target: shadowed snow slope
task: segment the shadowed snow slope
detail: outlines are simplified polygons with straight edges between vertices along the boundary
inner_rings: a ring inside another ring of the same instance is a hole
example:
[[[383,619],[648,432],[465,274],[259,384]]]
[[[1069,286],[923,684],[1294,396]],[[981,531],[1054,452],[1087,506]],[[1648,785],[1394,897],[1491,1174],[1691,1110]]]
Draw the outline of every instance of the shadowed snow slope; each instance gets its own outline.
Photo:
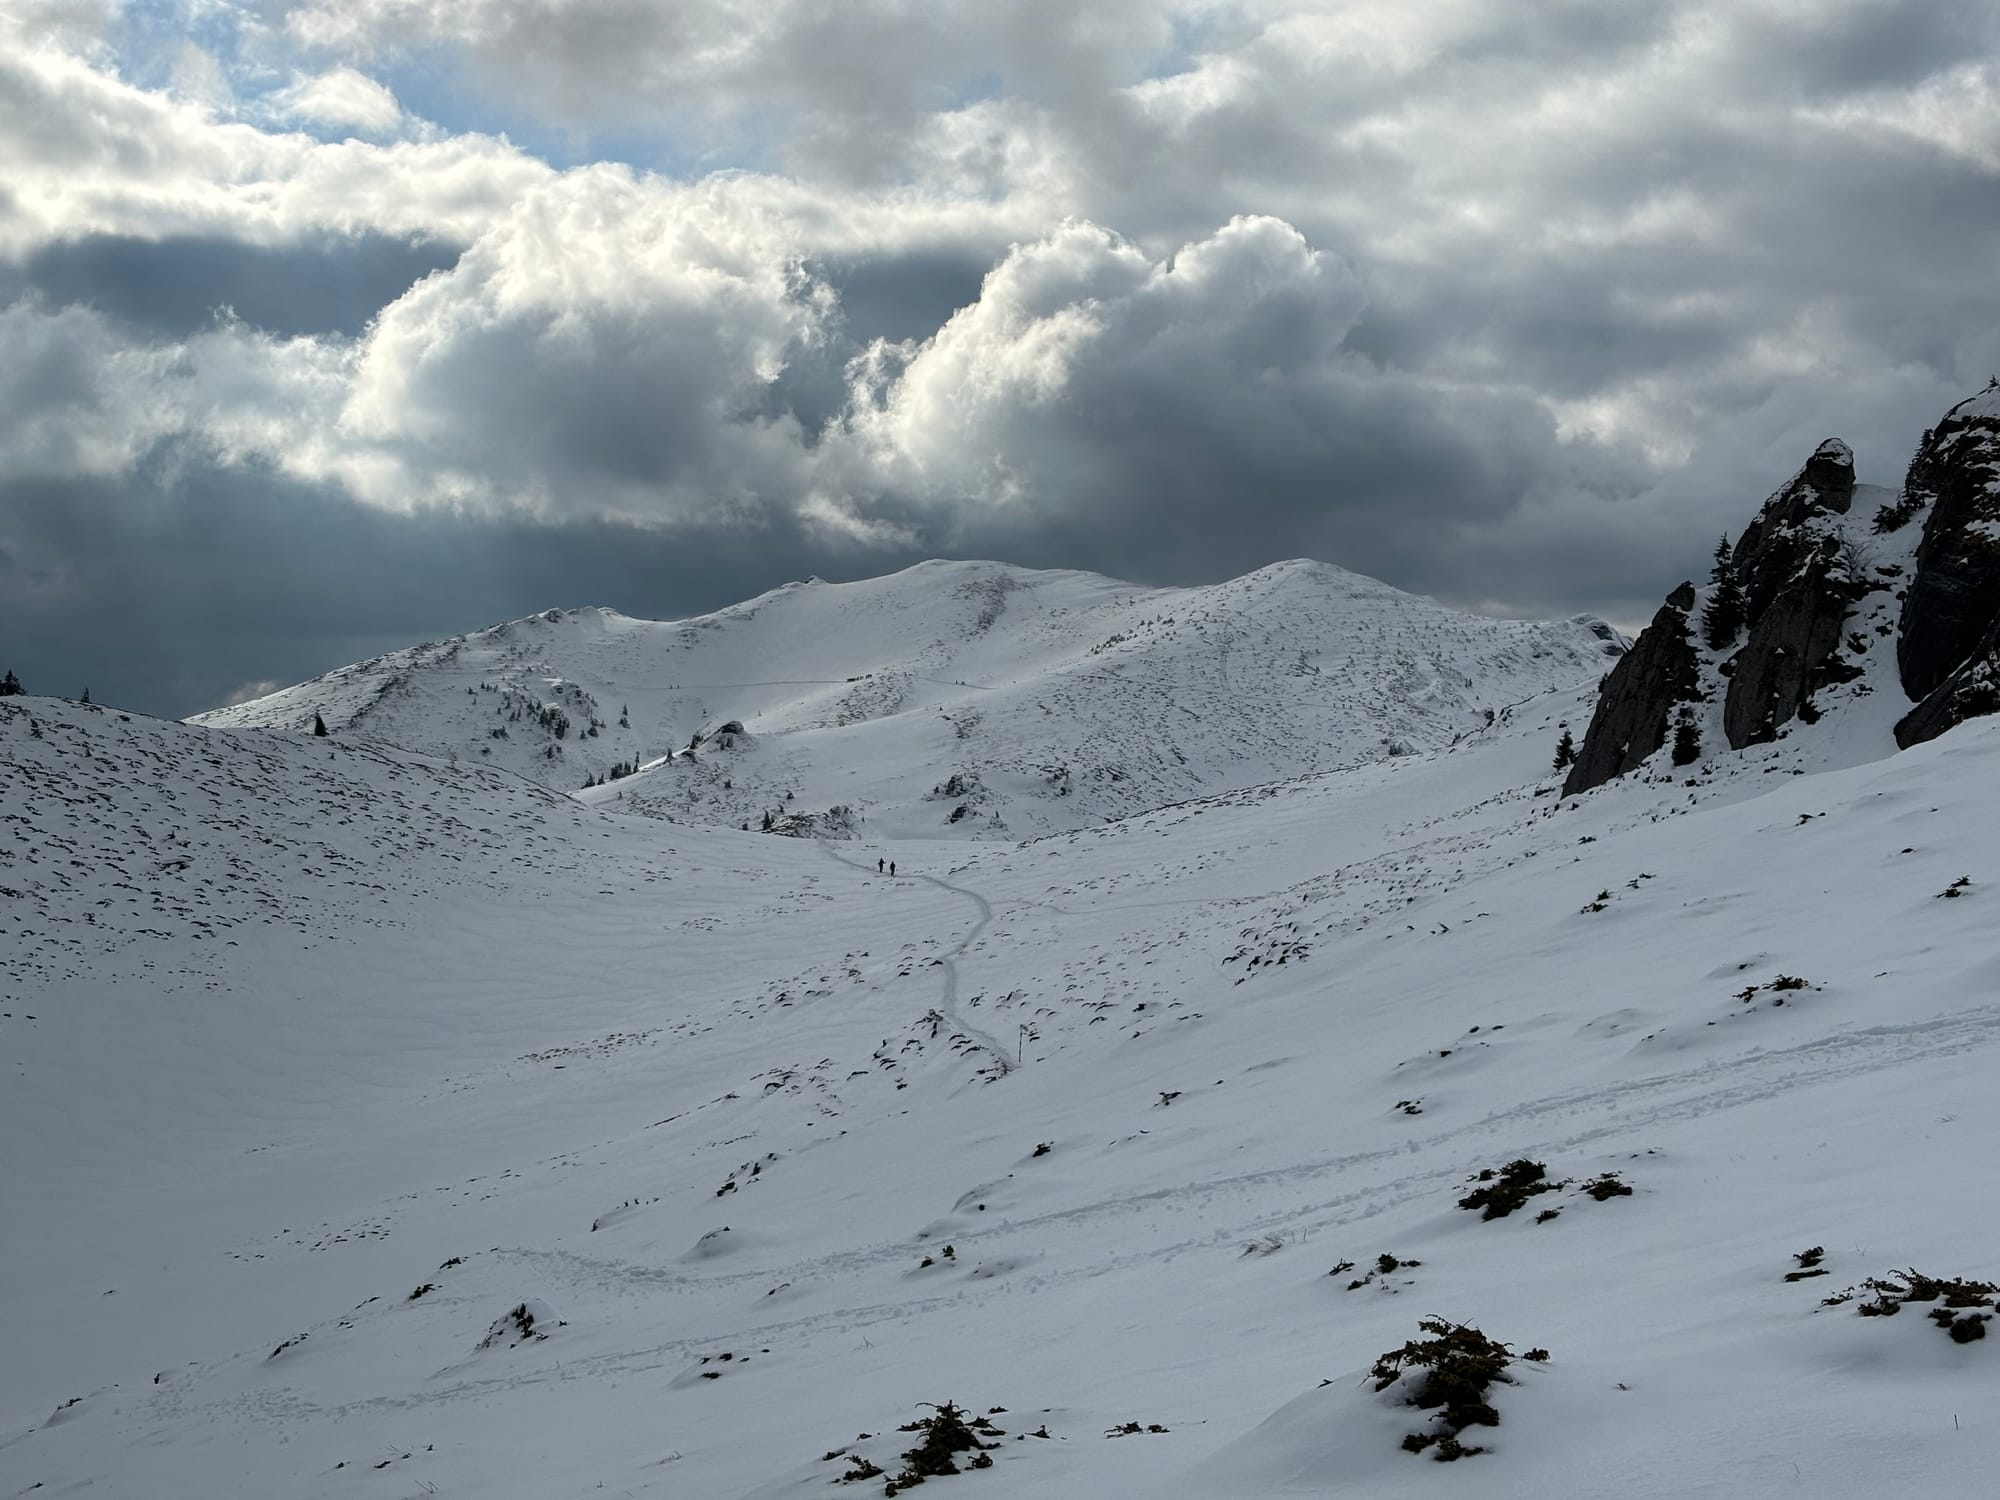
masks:
[[[1045,1496],[1500,1496],[1967,1495],[1991,1478],[2000,1338],[1957,1343],[1922,1313],[1870,1318],[1822,1298],[1895,1268],[1996,1280],[2000,1219],[1978,1175],[2000,1124],[1999,722],[1979,721],[1891,759],[1814,772],[1793,740],[1709,760],[1693,782],[1634,776],[1558,804],[1547,768],[1559,721],[1580,722],[1587,687],[1525,701],[1448,748],[1244,788],[1025,844],[785,840],[617,814],[478,764],[310,735],[199,728],[29,697],[0,701],[0,1299],[0,1495],[843,1497],[883,1491],[834,1481],[864,1459],[895,1475],[924,1401],[997,1411],[990,1469],[929,1480],[939,1498]],[[1471,1324],[1547,1362],[1515,1361],[1466,1470],[1400,1448],[1428,1417],[1365,1378],[1429,1314]],[[1561,1186],[1492,1221],[1455,1206],[1476,1174],[1526,1156]],[[545,628],[609,641],[633,622],[568,618]],[[1633,1191],[1598,1200],[1583,1185],[1610,1171]],[[1786,1282],[1814,1246],[1827,1276]]]
[[[1619,648],[1598,621],[1520,622],[1469,615],[1325,564],[1295,560],[1208,588],[1148,589],[1085,573],[1033,571],[987,562],[933,562],[862,583],[797,583],[709,616],[670,622],[636,620],[602,609],[555,611],[388,655],[196,720],[213,726],[310,729],[318,712],[331,729],[509,768],[558,790],[574,791],[618,768],[649,767],[590,796],[674,820],[761,827],[764,813],[849,807],[865,831],[882,836],[1022,837],[1086,826],[1199,794],[1445,744],[1506,704],[1557,688],[1596,682]],[[708,737],[692,758],[672,757],[699,734]]]

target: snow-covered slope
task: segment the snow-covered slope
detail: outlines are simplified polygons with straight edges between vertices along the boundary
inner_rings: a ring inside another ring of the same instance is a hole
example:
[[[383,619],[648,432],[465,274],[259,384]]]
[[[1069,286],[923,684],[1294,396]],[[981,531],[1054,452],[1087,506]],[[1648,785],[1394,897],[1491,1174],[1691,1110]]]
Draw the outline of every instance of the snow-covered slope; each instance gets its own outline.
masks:
[[[1558,802],[1547,768],[1559,721],[1580,722],[1586,689],[1526,701],[1448,748],[1230,792],[1019,846],[777,840],[606,813],[476,764],[306,736],[199,729],[31,698],[0,701],[0,1299],[0,1495],[830,1497],[881,1494],[929,1401],[995,1412],[991,1468],[928,1480],[927,1496],[1348,1495],[1970,1495],[1992,1472],[1996,1340],[1956,1341],[1923,1313],[1871,1318],[1824,1298],[1893,1269],[2000,1280],[2000,1220],[1979,1171],[2000,1122],[2000,924],[2000,722],[1979,721],[1889,760],[1810,774],[1803,735]],[[1401,1449],[1427,1418],[1367,1375],[1430,1314],[1478,1326],[1519,1354],[1466,1468]],[[1525,1158],[1566,1184],[1493,1221],[1456,1206],[1480,1174]],[[1583,1192],[1610,1171],[1630,1196]]]
[[[598,609],[556,611],[382,657],[196,720],[215,727],[311,728],[314,719],[420,751],[502,766],[566,792],[630,767],[646,768],[595,795],[636,812],[736,828],[774,814],[850,809],[830,830],[887,836],[1022,837],[1086,826],[1195,795],[1446,744],[1504,705],[1559,687],[1596,682],[1619,650],[1610,628],[1590,620],[1523,622],[1472,616],[1325,564],[1288,561],[1218,586],[1147,589],[1080,572],[1038,572],[992,563],[934,563],[844,586],[809,580],[696,620],[649,622]]]

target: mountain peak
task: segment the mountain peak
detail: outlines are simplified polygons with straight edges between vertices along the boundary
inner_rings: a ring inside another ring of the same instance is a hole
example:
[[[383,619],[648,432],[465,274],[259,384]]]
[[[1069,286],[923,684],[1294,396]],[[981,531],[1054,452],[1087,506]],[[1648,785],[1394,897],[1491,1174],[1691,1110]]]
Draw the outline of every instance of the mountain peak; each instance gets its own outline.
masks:
[[[1024,837],[1082,827],[1200,794],[1450,744],[1511,702],[1593,679],[1616,640],[1599,621],[1521,622],[1465,614],[1324,562],[1292,558],[1218,585],[1151,588],[1077,570],[1035,570],[983,559],[930,559],[890,575],[840,584],[794,582],[702,617],[643,621],[601,609],[552,610],[482,632],[393,653],[198,719],[213,726],[305,730],[321,715],[332,731],[497,766],[628,811],[739,828],[803,808],[836,825],[935,837]]]

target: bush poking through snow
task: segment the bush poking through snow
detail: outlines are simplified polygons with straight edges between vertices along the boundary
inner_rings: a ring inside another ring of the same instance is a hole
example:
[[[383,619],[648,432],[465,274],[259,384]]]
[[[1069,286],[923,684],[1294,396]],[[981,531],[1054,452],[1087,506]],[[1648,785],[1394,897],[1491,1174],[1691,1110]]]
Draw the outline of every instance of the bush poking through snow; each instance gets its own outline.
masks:
[[[1821,1264],[1825,1254],[1824,1246],[1816,1246],[1794,1254],[1799,1269],[1786,1273],[1784,1280],[1788,1283],[1824,1276],[1830,1274]]]
[[[1407,1404],[1435,1412],[1430,1431],[1414,1431],[1403,1439],[1404,1450],[1415,1453],[1435,1447],[1437,1461],[1450,1461],[1484,1452],[1485,1448],[1465,1446],[1458,1435],[1468,1426],[1498,1426],[1499,1414],[1487,1398],[1494,1383],[1514,1383],[1504,1372],[1511,1361],[1509,1348],[1474,1328],[1433,1317],[1420,1320],[1420,1329],[1431,1337],[1412,1341],[1379,1357],[1370,1372],[1379,1393],[1401,1382],[1407,1386]],[[1546,1351],[1536,1351],[1540,1359],[1547,1359]]]
[[[1483,1169],[1475,1179],[1483,1185],[1459,1200],[1459,1208],[1469,1210],[1482,1210],[1482,1220],[1490,1220],[1505,1217],[1525,1205],[1530,1197],[1559,1189],[1567,1184],[1548,1179],[1545,1164],[1523,1158],[1511,1162],[1499,1170]]]
[[[1617,1196],[1632,1196],[1635,1191],[1614,1173],[1607,1172],[1583,1186],[1581,1190],[1596,1201],[1603,1202]]]
[[[928,1478],[962,1473],[954,1457],[960,1453],[973,1453],[966,1468],[990,1468],[993,1462],[987,1450],[1000,1446],[997,1442],[982,1442],[982,1436],[998,1438],[1004,1434],[985,1416],[976,1416],[968,1420],[965,1412],[950,1401],[931,1405],[931,1415],[900,1427],[899,1431],[921,1433],[918,1443],[902,1455],[904,1468],[885,1483],[884,1496],[892,1496],[924,1482]],[[843,1480],[873,1477],[865,1472],[840,1476]],[[849,1458],[878,1474],[882,1472],[871,1464]]]
[[[1886,1278],[1869,1278],[1859,1286],[1823,1300],[1825,1306],[1841,1305],[1866,1292],[1871,1295],[1856,1307],[1861,1316],[1894,1316],[1907,1303],[1930,1303],[1929,1317],[1956,1342],[1967,1343],[1986,1337],[1986,1325],[2000,1308],[2000,1285],[1966,1278],[1939,1279],[1909,1269],[1892,1273]]]
[[[513,1347],[523,1343],[547,1340],[550,1328],[566,1326],[563,1320],[558,1319],[548,1305],[536,1299],[526,1299],[494,1322],[477,1347],[482,1350],[497,1347]]]
[[[1767,984],[1749,986],[1737,993],[1736,998],[1746,1004],[1753,1002],[1760,991],[1783,992],[1798,991],[1818,988],[1809,981],[1797,976],[1781,974]],[[1775,1006],[1783,1006],[1785,1002],[1781,997],[1770,1002]]]
[[[1349,1282],[1345,1289],[1349,1291],[1358,1290],[1376,1282],[1381,1277],[1385,1289],[1393,1292],[1397,1289],[1387,1285],[1387,1278],[1400,1270],[1410,1270],[1421,1266],[1422,1262],[1414,1259],[1400,1258],[1388,1253],[1381,1253],[1376,1259],[1374,1267],[1364,1275]],[[1344,1271],[1353,1269],[1353,1262],[1343,1261],[1330,1274],[1339,1274]]]

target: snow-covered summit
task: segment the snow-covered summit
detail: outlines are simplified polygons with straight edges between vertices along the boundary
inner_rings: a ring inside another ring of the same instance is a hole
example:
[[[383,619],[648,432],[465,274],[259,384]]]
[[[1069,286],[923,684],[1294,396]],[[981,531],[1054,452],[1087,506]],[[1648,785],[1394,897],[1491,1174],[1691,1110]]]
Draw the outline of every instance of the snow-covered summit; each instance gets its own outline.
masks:
[[[563,792],[609,782],[591,797],[657,816],[732,826],[844,809],[848,825],[901,836],[1029,836],[1083,826],[1202,793],[1444,745],[1512,702],[1597,678],[1622,647],[1611,627],[1586,617],[1544,624],[1473,616],[1325,563],[1290,559],[1216,586],[1153,589],[1077,571],[1040,571],[981,561],[928,561],[893,575],[846,584],[794,582],[701,618],[640,621],[603,608],[552,610],[441,642],[426,642],[194,720],[211,726],[306,729],[318,714],[336,734],[363,734],[412,749],[502,766]]]

